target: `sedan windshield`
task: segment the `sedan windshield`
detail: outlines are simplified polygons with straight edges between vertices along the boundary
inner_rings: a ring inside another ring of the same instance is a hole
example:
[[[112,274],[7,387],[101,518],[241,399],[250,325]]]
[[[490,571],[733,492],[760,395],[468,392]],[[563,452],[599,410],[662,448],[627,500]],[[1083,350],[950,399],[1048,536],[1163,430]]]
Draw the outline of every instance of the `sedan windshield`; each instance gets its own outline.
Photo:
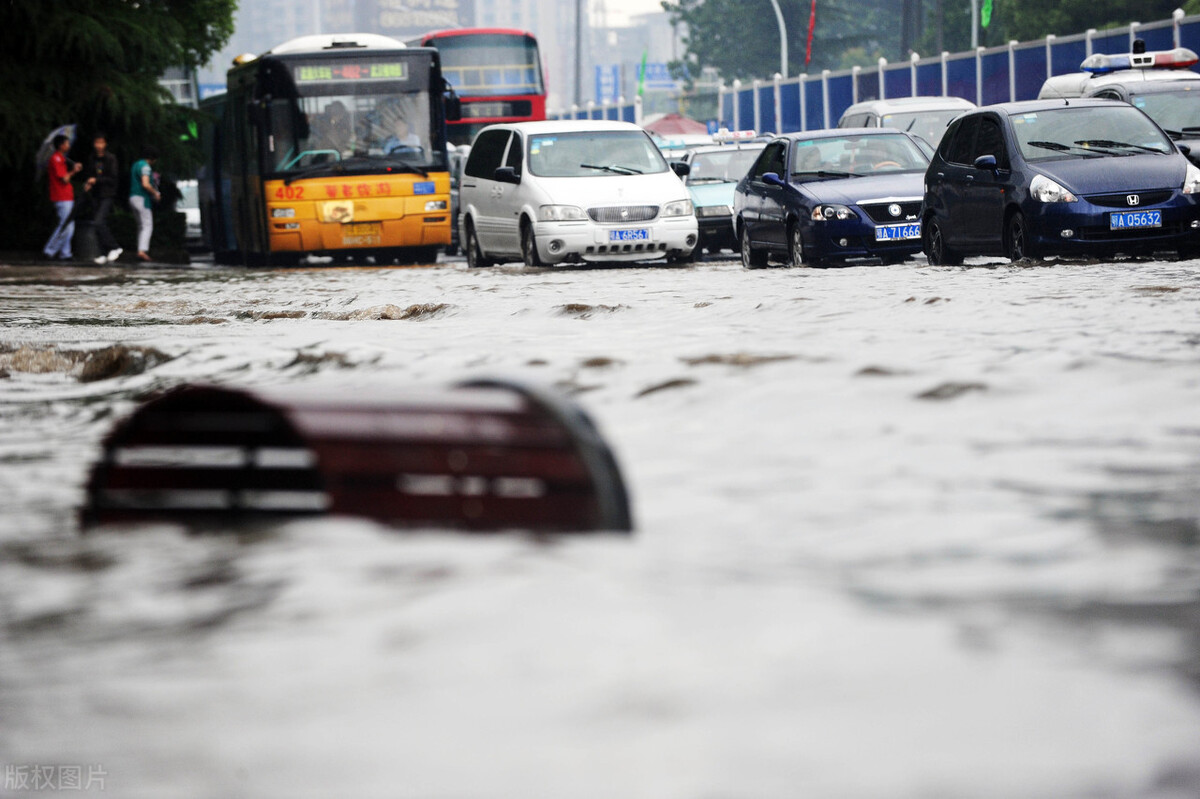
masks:
[[[1171,142],[1147,116],[1135,108],[1124,104],[1108,106],[1063,106],[1034,112],[1014,114],[1010,117],[1022,155],[1029,162],[1068,158],[1093,158],[1135,155],[1141,153],[1166,154],[1173,150]]]
[[[648,135],[638,130],[612,130],[608,131],[582,131],[539,134],[529,136],[528,168],[535,175],[546,177],[583,177],[644,174],[666,171],[668,167],[660,152]]]
[[[751,148],[729,148],[718,150],[697,152],[690,163],[690,171],[686,180],[687,184],[710,183],[735,183],[745,176],[764,147],[760,146]]]
[[[790,170],[793,176],[801,180],[854,177],[876,174],[926,170],[929,160],[915,142],[906,135],[895,133],[871,133],[799,140],[794,144]]]
[[[1169,132],[1195,134],[1200,128],[1200,86],[1190,86],[1176,90],[1139,94],[1130,97],[1132,104],[1143,111],[1165,130]]]
[[[882,117],[881,126],[899,129],[917,136],[936,147],[944,134],[950,121],[965,111],[961,108],[950,109],[904,112],[887,114]]]

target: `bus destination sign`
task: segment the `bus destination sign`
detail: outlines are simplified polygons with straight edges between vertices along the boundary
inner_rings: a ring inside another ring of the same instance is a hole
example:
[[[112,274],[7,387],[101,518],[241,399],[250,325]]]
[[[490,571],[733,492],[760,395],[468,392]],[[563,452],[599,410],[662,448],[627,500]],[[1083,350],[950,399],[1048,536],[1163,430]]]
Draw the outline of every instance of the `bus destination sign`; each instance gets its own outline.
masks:
[[[327,82],[350,82],[367,81],[406,80],[408,76],[407,63],[403,61],[395,62],[377,62],[349,61],[337,63],[302,65],[295,67],[294,76],[297,83],[309,84]]]

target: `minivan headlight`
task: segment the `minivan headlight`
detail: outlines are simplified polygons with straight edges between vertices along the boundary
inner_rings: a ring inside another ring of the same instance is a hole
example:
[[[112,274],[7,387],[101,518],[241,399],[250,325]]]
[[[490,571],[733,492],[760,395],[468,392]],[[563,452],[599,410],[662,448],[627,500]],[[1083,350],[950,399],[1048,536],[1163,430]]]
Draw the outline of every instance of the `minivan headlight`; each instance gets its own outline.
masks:
[[[675,217],[693,215],[693,207],[690,200],[681,200],[667,203],[662,208],[662,217]]]
[[[584,220],[586,216],[580,207],[568,205],[542,205],[539,209],[539,221],[575,221]]]
[[[1191,194],[1200,193],[1200,169],[1189,162],[1187,165],[1182,191],[1185,194]]]
[[[1045,203],[1076,202],[1078,198],[1064,187],[1047,177],[1039,174],[1032,179],[1030,185],[1030,194],[1034,199]]]

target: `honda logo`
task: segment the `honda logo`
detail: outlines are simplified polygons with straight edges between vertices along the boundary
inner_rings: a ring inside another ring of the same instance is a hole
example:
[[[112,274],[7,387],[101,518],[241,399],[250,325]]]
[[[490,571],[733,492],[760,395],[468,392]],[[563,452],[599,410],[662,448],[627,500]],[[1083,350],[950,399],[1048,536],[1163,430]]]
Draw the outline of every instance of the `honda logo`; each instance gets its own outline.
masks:
[[[1139,205],[1140,201],[1140,196],[1135,194],[1130,194],[1132,195],[1127,195],[1126,199],[1129,206],[1135,206]]]

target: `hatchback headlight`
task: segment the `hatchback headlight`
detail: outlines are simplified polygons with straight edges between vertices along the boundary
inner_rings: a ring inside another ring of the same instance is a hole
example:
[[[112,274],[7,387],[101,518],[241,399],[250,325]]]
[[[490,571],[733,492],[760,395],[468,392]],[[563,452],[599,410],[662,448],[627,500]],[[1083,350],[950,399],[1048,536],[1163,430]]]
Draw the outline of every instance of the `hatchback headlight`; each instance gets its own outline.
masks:
[[[701,206],[696,208],[696,215],[699,217],[728,217],[732,215],[732,209],[727,205],[715,205],[713,206]]]
[[[830,204],[817,206],[813,208],[811,216],[812,221],[817,222],[830,221],[835,219],[843,221],[857,218],[855,212],[845,205]]]
[[[1039,174],[1032,179],[1030,185],[1030,193],[1033,198],[1043,203],[1076,202],[1078,198],[1072,193],[1056,182],[1045,176]]]
[[[681,200],[667,203],[662,208],[662,217],[675,217],[693,215],[693,207],[690,200]]]
[[[1191,194],[1200,193],[1200,170],[1194,165],[1189,162],[1187,165],[1182,191],[1185,194]]]
[[[582,209],[576,206],[564,205],[542,205],[539,209],[539,221],[578,221],[586,219],[586,216]]]

